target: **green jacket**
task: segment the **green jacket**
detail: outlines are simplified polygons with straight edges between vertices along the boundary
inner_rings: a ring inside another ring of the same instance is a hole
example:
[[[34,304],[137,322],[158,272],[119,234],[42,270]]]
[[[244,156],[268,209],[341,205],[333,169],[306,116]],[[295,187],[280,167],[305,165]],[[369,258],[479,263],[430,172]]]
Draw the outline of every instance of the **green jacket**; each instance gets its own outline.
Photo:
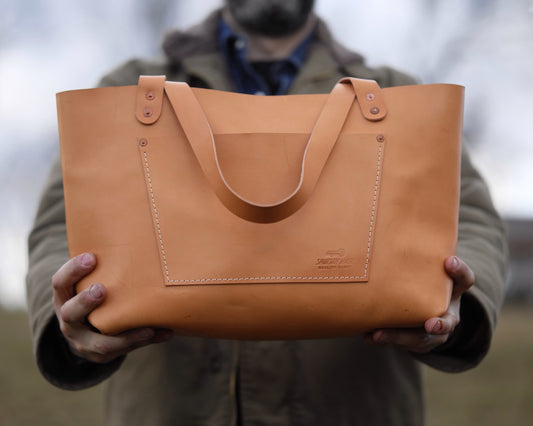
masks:
[[[59,161],[53,166],[29,241],[30,260],[27,281],[28,304],[36,358],[42,374],[54,385],[67,389],[78,389],[94,385],[108,378],[106,419],[110,425],[235,425],[239,416],[242,425],[418,425],[424,422],[423,394],[421,362],[445,371],[461,371],[476,366],[487,352],[503,296],[506,250],[502,222],[494,210],[485,184],[471,165],[467,155],[463,154],[458,256],[465,260],[476,274],[476,285],[462,298],[462,324],[451,341],[429,354],[415,356],[403,350],[365,345],[360,336],[340,339],[300,341],[258,342],[175,337],[168,342],[139,349],[107,365],[80,363],[71,357],[59,331],[52,305],[51,276],[68,258],[61,173]],[[103,78],[102,85],[136,85],[139,74],[166,74],[168,79],[188,81],[191,85],[224,90],[233,90],[222,57],[216,50],[216,30],[219,12],[215,12],[203,23],[189,31],[170,33],[164,43],[166,58],[160,62],[131,61]],[[365,65],[363,58],[334,41],[323,23],[319,21],[317,35],[311,46],[307,61],[291,87],[290,93],[328,93],[338,79],[345,75],[377,80],[382,87],[415,83],[410,77],[386,67],[372,68]]]

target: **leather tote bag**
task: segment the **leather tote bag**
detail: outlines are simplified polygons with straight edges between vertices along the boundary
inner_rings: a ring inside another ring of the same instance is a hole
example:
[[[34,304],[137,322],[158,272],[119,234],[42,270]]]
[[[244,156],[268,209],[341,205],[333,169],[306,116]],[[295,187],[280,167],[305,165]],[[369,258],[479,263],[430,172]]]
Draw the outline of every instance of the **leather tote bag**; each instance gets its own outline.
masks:
[[[142,326],[168,327],[181,335],[244,339],[284,339],[347,336],[378,327],[411,327],[446,311],[453,284],[444,271],[444,258],[455,253],[458,223],[463,87],[444,84],[380,88],[375,81],[346,78],[339,81],[328,95],[253,96],[191,87],[184,83],[166,81],[164,76],[141,76],[138,85],[62,92],[57,97],[69,250],[71,255],[92,251],[97,257],[97,268],[76,286],[79,292],[94,282],[103,283],[109,292],[105,302],[88,317],[92,325],[107,335]]]

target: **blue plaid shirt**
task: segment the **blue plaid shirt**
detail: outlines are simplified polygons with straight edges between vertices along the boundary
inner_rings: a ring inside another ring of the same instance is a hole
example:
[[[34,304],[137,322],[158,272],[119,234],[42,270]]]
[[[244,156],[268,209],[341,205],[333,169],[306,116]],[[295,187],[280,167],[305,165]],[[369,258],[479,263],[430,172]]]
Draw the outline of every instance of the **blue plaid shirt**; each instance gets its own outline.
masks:
[[[246,51],[247,47],[246,40],[232,31],[225,21],[221,18],[219,27],[218,38],[219,47],[224,57],[237,92],[246,94],[267,95],[279,95],[286,94],[295,77],[303,64],[310,43],[313,37],[314,31],[296,48],[288,58],[282,60],[269,62],[257,62],[251,63],[246,61]]]

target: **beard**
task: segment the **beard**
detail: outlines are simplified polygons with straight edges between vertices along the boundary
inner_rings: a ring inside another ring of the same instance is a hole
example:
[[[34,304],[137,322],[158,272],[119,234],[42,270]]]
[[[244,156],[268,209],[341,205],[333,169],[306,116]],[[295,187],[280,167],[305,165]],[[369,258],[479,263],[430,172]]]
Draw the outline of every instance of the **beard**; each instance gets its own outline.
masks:
[[[280,37],[292,34],[304,26],[313,8],[314,0],[226,0],[226,4],[232,16],[238,24],[251,33],[273,37]]]

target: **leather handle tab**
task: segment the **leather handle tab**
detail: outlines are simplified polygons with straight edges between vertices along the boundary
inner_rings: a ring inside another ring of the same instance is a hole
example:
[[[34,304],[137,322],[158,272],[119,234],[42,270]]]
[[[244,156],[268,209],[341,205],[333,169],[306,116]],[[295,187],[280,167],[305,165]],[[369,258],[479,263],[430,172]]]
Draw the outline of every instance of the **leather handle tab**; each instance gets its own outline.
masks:
[[[136,104],[136,116],[137,120],[144,124],[150,125],[155,123],[159,118],[161,114],[164,91],[164,87],[166,79],[166,76],[140,76],[137,89]]]
[[[383,119],[387,114],[387,109],[384,97],[381,89],[377,82],[373,80],[350,78],[343,78],[338,82],[344,84],[351,84],[354,91],[363,115],[368,121],[378,121]]]
[[[369,118],[363,113],[367,119],[374,121],[382,119],[386,113],[380,87],[374,82],[364,81],[361,88],[360,80],[348,78],[339,81],[328,96],[309,139],[303,156],[300,179],[297,186],[288,197],[273,204],[258,204],[244,198],[231,188],[224,177],[219,164],[215,142],[209,123],[200,104],[190,87],[185,83],[165,82],[165,90],[177,117],[202,169],[212,188],[226,208],[242,218],[251,221],[261,223],[269,223],[281,220],[296,212],[310,197],[317,183],[323,169],[335,144],[354,101],[357,91],[366,93],[371,89],[373,93],[379,93],[379,100],[377,104],[380,109],[378,115],[368,111]],[[367,102],[375,102],[375,98]]]

